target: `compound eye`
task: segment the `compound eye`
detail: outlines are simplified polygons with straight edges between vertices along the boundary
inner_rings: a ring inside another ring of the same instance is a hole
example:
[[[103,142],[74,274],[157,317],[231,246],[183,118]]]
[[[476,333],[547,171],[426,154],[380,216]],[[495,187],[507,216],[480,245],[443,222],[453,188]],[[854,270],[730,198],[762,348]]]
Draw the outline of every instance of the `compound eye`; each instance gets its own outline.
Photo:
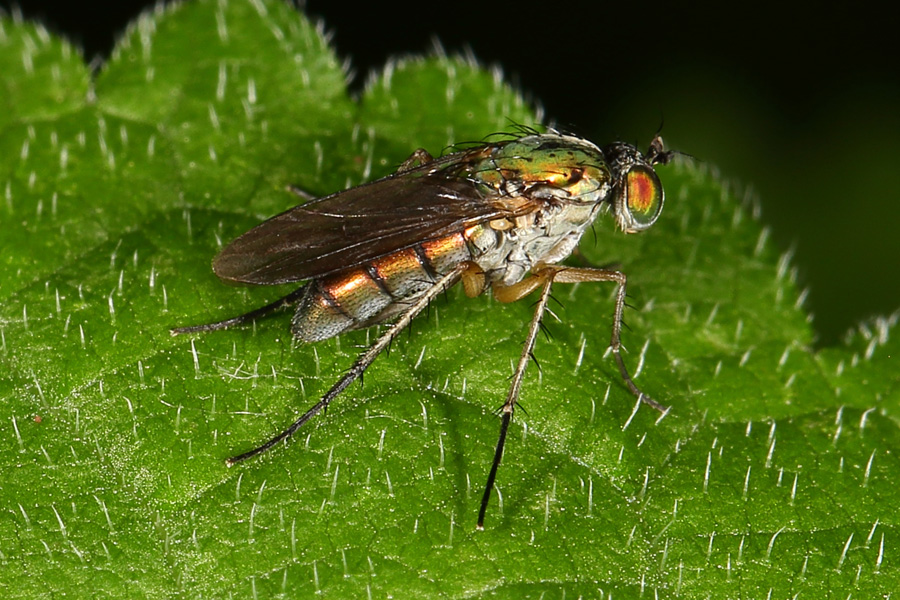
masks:
[[[650,227],[657,219],[662,209],[664,201],[664,195],[662,185],[653,169],[643,165],[636,165],[630,169],[626,175],[624,190],[624,206],[630,216],[628,231],[639,231]]]

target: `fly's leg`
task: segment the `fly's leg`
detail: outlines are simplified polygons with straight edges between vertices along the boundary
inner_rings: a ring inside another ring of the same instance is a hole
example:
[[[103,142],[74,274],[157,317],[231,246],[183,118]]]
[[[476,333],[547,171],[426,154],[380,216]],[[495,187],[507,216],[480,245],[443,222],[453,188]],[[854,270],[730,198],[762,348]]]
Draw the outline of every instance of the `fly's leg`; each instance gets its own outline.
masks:
[[[306,286],[304,286],[269,304],[244,314],[233,317],[222,321],[206,324],[191,326],[180,327],[169,329],[172,336],[181,334],[213,331],[227,328],[233,326],[246,324],[263,317],[277,310],[296,303],[302,297],[306,290]]]
[[[293,435],[301,427],[314,416],[326,408],[330,402],[354,381],[362,375],[380,353],[385,350],[393,339],[436,297],[456,282],[464,271],[470,267],[463,262],[452,271],[443,276],[410,305],[400,316],[367,350],[360,354],[347,373],[336,382],[317,403],[286,429],[263,444],[249,451],[228,459],[226,463],[229,467],[260,454]]]
[[[535,278],[539,281],[548,278],[557,283],[604,282],[613,282],[618,284],[615,302],[613,323],[610,344],[610,349],[613,353],[622,378],[629,390],[644,403],[664,413],[668,409],[644,393],[637,387],[628,371],[621,354],[621,333],[626,296],[627,277],[622,271],[598,268],[576,268],[557,266],[546,266],[536,271],[534,276],[507,288],[500,288],[495,295],[501,302],[514,301],[536,288],[540,283],[534,283]]]
[[[401,173],[412,170],[417,167],[428,163],[433,162],[434,158],[428,151],[423,148],[417,148],[399,167],[396,173]]]
[[[540,322],[550,296],[553,279],[552,275],[544,280],[542,289],[522,352],[514,373],[509,391],[505,402],[500,410],[501,416],[501,427],[493,461],[489,474],[481,504],[477,525],[477,529],[482,529],[487,508],[499,465],[501,461],[508,429],[519,395],[522,381],[540,326]],[[528,281],[540,281],[536,276]]]
[[[621,271],[592,268],[572,268],[556,266],[546,266],[535,270],[533,276],[511,286],[495,287],[494,294],[500,302],[511,302],[521,298],[538,288],[542,289],[522,352],[512,379],[512,383],[506,400],[501,409],[501,427],[493,461],[481,503],[477,528],[482,529],[487,508],[499,465],[501,461],[508,429],[520,391],[522,379],[534,346],[543,313],[546,309],[553,283],[606,282],[614,282],[618,284],[616,296],[610,347],[615,357],[622,378],[629,390],[642,402],[664,413],[668,409],[642,392],[635,384],[627,369],[621,356],[621,336],[622,320],[625,304],[627,276]]]
[[[651,398],[637,387],[628,371],[621,354],[621,333],[626,297],[627,276],[622,272],[615,270],[588,268],[573,268],[555,267],[558,269],[553,277],[554,281],[561,283],[596,282],[614,282],[618,284],[616,295],[612,330],[610,342],[610,349],[613,353],[621,376],[629,391],[641,401],[661,412],[666,412],[668,408]]]

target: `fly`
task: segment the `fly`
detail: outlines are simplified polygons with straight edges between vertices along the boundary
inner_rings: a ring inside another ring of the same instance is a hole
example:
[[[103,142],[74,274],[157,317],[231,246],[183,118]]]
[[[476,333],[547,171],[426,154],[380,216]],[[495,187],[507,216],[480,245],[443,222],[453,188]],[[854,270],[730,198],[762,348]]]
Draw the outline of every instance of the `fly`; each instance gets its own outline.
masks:
[[[435,158],[420,148],[390,176],[299,205],[270,219],[232,241],[213,261],[214,272],[223,281],[260,285],[306,281],[302,287],[272,303],[242,315],[214,323],[173,329],[172,335],[217,330],[248,322],[293,305],[292,334],[304,343],[324,340],[348,331],[390,322],[389,327],[314,406],[283,431],[258,447],[226,460],[229,466],[258,455],[294,434],[362,374],[390,343],[435,297],[460,280],[468,298],[490,290],[499,302],[513,302],[539,289],[540,294],[506,400],[500,409],[500,432],[482,500],[477,525],[481,530],[525,372],[554,283],[607,282],[617,283],[610,346],[625,385],[640,401],[663,412],[665,408],[636,387],[622,359],[620,338],[626,293],[626,274],[614,269],[560,266],[576,248],[582,235],[601,211],[611,211],[619,229],[629,234],[645,230],[657,220],[664,204],[664,191],[653,167],[669,162],[673,152],[664,150],[662,139],[656,135],[645,154],[625,142],[599,147],[584,139],[562,134],[528,132],[512,139],[482,145]]]

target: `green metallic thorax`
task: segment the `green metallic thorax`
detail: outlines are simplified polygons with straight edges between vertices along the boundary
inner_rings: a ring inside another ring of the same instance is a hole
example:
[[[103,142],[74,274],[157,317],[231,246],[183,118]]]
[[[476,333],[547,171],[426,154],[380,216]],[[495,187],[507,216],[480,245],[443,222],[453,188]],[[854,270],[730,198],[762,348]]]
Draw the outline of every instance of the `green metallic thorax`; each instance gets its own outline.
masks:
[[[602,199],[608,191],[610,173],[600,149],[588,142],[573,137],[544,135],[526,137],[501,145],[487,147],[481,152],[488,155],[474,162],[471,171],[475,178],[492,189],[495,194],[511,195],[522,194],[527,195],[534,194],[539,198],[553,197],[562,200],[593,203]]]
[[[486,274],[489,283],[507,286],[520,282],[535,265],[558,263],[570,254],[612,190],[610,170],[600,149],[589,142],[574,137],[555,134],[543,134],[523,137],[509,142],[488,145],[465,154],[450,169],[478,184],[486,201],[523,216],[490,221],[469,241],[473,251],[473,259]]]

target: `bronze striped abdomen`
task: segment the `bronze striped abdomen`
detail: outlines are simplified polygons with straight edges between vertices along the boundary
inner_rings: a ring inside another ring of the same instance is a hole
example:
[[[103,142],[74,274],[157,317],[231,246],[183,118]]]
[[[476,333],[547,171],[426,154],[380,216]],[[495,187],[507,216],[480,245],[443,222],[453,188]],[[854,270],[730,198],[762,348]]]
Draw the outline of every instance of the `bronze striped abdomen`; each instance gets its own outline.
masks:
[[[407,304],[429,289],[440,277],[450,272],[457,264],[472,259],[477,251],[469,241],[482,230],[481,226],[434,240],[423,242],[377,259],[366,265],[361,265],[311,281],[297,307],[292,324],[292,331],[297,338],[307,342],[319,341],[333,337],[345,331],[366,327],[383,322],[403,311]]]

